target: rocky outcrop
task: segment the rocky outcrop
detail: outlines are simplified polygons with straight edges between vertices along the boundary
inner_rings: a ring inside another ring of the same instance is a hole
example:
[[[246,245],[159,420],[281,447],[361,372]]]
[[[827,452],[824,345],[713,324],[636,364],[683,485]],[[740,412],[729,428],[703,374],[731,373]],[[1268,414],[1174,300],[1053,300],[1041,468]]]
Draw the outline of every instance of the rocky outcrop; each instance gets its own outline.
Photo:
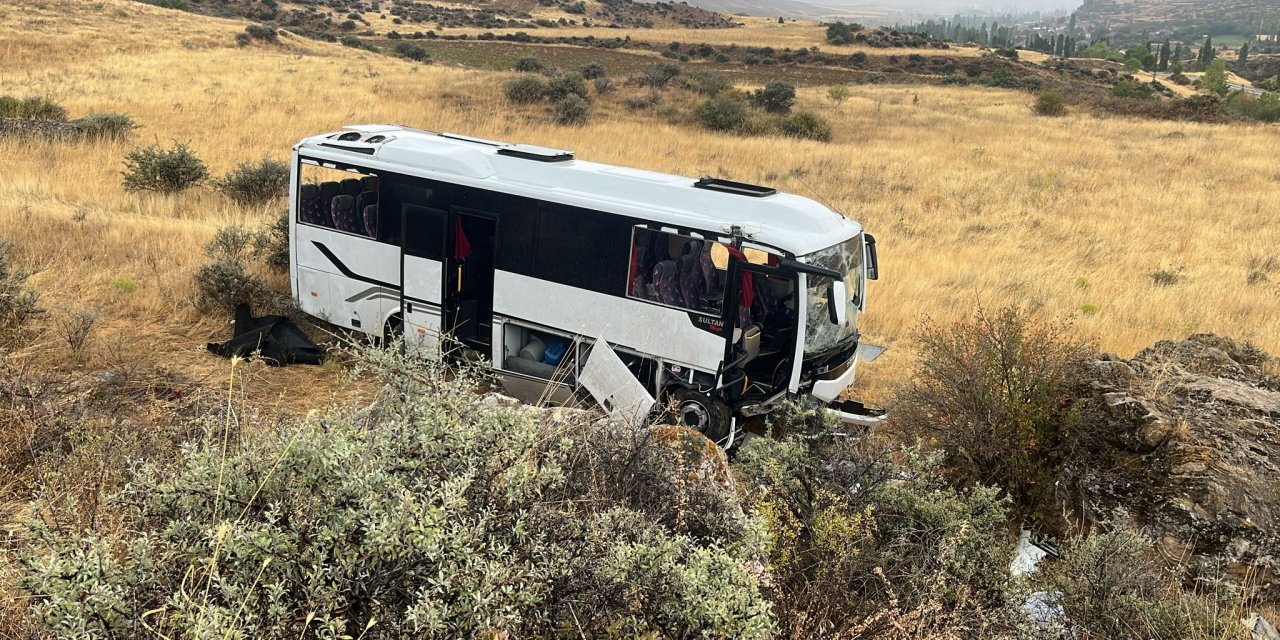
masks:
[[[1161,341],[1127,361],[1108,355],[1094,363],[1078,406],[1081,417],[1079,454],[1068,462],[1061,481],[1063,506],[1094,523],[1121,523],[1141,529],[1158,541],[1158,549],[1173,564],[1187,568],[1188,577],[1227,577],[1254,587],[1271,600],[1280,596],[1280,370],[1275,359],[1250,344],[1201,333],[1181,341]]]

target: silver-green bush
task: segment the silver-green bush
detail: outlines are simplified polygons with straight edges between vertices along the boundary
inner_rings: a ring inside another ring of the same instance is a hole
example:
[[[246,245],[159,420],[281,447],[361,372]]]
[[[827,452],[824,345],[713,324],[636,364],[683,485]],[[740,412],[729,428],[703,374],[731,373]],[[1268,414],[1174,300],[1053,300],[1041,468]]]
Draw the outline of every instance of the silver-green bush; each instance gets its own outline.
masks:
[[[464,372],[450,377],[389,350],[364,352],[358,370],[376,375],[387,384],[374,406],[297,423],[245,426],[241,438],[216,430],[186,448],[180,462],[147,465],[114,501],[128,526],[114,533],[66,534],[32,519],[31,532],[42,541],[21,558],[33,611],[48,630],[62,637],[136,637],[157,629],[179,637],[330,637],[431,638],[474,638],[507,631],[514,637],[634,637],[650,633],[671,638],[764,638],[772,633],[772,617],[756,571],[760,539],[728,488],[714,483],[690,483],[687,454],[637,432],[589,419],[559,419],[478,398],[474,375]]]

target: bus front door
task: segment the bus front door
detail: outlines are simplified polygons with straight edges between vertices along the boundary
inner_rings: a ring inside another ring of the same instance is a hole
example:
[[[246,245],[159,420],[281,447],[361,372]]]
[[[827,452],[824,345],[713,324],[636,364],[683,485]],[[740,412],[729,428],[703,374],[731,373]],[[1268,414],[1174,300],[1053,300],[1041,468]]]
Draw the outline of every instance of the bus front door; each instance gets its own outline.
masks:
[[[429,356],[435,355],[441,348],[441,336],[445,327],[443,320],[444,260],[446,245],[446,212],[416,205],[407,204],[402,206],[401,229],[402,233],[401,282],[401,317],[406,348]]]

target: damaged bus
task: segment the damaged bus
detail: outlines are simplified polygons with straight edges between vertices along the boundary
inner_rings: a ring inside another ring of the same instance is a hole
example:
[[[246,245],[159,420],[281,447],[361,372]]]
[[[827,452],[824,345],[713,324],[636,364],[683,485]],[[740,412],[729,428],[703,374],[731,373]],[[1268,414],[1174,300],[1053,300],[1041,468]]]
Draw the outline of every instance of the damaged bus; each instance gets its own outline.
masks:
[[[569,402],[586,391],[609,412],[640,419],[656,404],[674,408],[680,421],[727,447],[738,437],[740,420],[763,414],[790,397],[833,406],[847,422],[875,422],[877,415],[839,397],[853,382],[858,356],[868,359],[879,349],[859,344],[858,317],[866,309],[868,282],[879,275],[875,239],[857,223],[809,199],[765,187],[714,178],[694,179],[578,160],[568,151],[385,125],[365,125],[307,138],[294,146],[290,198],[291,281],[294,298],[305,313],[379,339],[403,335],[407,347],[435,356],[490,360],[508,392],[526,401]]]

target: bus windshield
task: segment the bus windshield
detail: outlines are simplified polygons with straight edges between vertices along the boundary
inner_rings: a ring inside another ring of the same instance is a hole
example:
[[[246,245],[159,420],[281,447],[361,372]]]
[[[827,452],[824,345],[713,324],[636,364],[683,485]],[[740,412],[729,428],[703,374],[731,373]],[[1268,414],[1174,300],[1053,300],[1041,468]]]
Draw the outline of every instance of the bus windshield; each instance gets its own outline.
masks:
[[[857,329],[857,305],[854,301],[862,298],[863,240],[860,234],[844,242],[805,256],[804,262],[838,272],[845,275],[847,299],[839,302],[846,305],[846,317],[844,325],[837,325],[831,322],[828,310],[831,278],[809,274],[806,296],[807,309],[804,342],[805,355],[815,355],[829,351],[855,334]]]

